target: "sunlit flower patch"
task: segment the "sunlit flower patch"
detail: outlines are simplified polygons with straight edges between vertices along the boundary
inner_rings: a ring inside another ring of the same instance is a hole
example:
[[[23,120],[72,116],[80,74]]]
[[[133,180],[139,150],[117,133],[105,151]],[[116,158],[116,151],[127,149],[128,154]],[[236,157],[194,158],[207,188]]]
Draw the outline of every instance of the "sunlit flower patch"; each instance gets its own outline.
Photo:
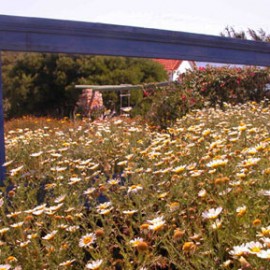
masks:
[[[168,269],[268,269],[270,257],[270,219],[269,212],[270,188],[269,181],[270,139],[268,123],[270,119],[270,110],[267,104],[248,104],[233,106],[227,104],[224,109],[204,109],[191,112],[167,130],[161,131],[137,120],[123,118],[92,122],[85,120],[72,123],[50,119],[39,124],[37,119],[27,119],[28,126],[24,126],[24,120],[18,125],[11,122],[6,124],[6,139],[7,161],[4,165],[7,171],[6,187],[0,192],[0,269]]]

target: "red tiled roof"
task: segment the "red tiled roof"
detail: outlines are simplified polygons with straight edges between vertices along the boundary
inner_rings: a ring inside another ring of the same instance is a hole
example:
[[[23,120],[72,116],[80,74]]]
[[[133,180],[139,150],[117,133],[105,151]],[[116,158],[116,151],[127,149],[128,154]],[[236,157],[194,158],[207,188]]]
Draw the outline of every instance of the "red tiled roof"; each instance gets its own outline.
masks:
[[[178,60],[162,59],[153,59],[154,61],[159,63],[163,65],[165,69],[165,70],[170,71],[172,71],[177,70],[180,65],[182,61],[183,60]]]

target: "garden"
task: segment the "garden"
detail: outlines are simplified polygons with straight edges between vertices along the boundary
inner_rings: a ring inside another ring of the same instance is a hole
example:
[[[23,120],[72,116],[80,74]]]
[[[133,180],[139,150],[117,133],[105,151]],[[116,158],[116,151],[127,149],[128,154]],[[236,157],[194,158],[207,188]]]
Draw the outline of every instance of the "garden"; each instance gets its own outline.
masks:
[[[270,116],[269,105],[265,102],[258,103],[252,102],[234,105],[224,102],[222,107],[193,109],[165,129],[159,129],[139,118],[130,119],[118,117],[101,121],[78,120],[26,117],[5,122],[7,159],[5,165],[8,175],[0,197],[1,212],[0,229],[0,269],[171,269],[269,269],[270,249],[270,222],[269,211],[270,189],[269,179],[270,171]]]

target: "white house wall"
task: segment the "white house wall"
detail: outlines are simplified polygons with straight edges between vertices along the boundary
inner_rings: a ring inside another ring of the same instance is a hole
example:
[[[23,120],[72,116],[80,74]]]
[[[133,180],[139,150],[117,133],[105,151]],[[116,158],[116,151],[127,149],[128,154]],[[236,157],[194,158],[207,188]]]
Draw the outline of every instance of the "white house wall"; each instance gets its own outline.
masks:
[[[180,74],[184,73],[188,70],[193,69],[193,68],[190,62],[188,61],[182,61],[182,62],[176,71],[174,72],[173,76],[172,80],[173,78],[173,81],[177,80]]]

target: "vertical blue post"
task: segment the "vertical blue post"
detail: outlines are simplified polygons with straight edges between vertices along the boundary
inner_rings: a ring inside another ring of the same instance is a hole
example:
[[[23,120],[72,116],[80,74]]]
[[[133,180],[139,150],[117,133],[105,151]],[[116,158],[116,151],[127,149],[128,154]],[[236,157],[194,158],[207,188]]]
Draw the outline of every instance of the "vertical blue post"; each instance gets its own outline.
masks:
[[[5,174],[5,167],[1,166],[4,164],[5,160],[5,150],[4,133],[4,123],[3,104],[3,100],[2,81],[2,65],[1,54],[1,50],[0,52],[0,186],[3,186],[4,182]]]

